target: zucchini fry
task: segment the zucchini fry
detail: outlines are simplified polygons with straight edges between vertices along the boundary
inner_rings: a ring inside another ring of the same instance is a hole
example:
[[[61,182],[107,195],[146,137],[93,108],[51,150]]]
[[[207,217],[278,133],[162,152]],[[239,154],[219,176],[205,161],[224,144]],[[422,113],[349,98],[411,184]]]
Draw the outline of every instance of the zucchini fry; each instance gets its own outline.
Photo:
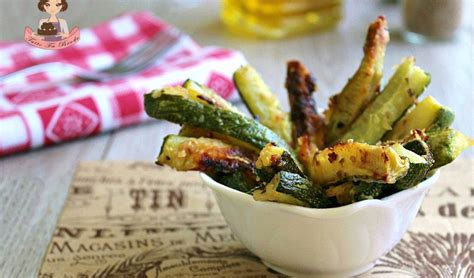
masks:
[[[442,106],[434,97],[429,96],[415,106],[415,108],[405,114],[393,127],[393,129],[386,133],[383,139],[386,140],[394,140],[401,139],[409,135],[411,130],[415,129],[426,130],[430,130],[443,129],[449,127],[455,119],[454,111],[447,107]]]
[[[210,89],[190,79],[188,79],[184,82],[183,87],[189,91],[191,96],[198,96],[193,98],[196,100],[206,100],[207,104],[223,110],[231,111],[239,114],[243,116],[239,109],[238,109],[229,102],[222,98],[217,93]],[[220,134],[203,129],[184,124],[180,130],[179,134],[183,136],[194,137],[200,137],[215,138],[232,145],[236,145],[244,148],[258,152],[259,150],[249,144],[228,136]]]
[[[172,88],[168,87],[161,90],[157,90],[145,95],[145,111],[150,116],[159,119],[164,119],[179,124],[187,124],[194,127],[200,128],[231,137],[247,143],[252,146],[258,149],[262,149],[266,144],[272,142],[288,151],[294,158],[294,155],[285,141],[269,129],[252,119],[234,112],[220,109],[206,102],[196,100],[190,97],[192,91],[182,88]]]
[[[233,79],[237,89],[242,99],[246,105],[250,113],[262,124],[272,130],[282,138],[289,144],[291,144],[291,126],[288,114],[282,111],[277,96],[271,92],[269,88],[255,69],[249,65],[245,65],[236,70],[233,75]]]
[[[432,169],[435,169],[450,163],[456,159],[460,154],[463,151],[469,147],[474,147],[474,140],[466,136],[460,132],[451,128],[442,130],[438,130],[425,133],[428,137],[427,142],[432,152],[435,161]]]
[[[313,186],[309,180],[297,174],[284,171],[281,171],[274,176],[270,182],[260,189],[253,190],[253,196],[256,201],[271,201],[316,208],[326,208],[332,206],[332,203],[320,188]]]
[[[352,139],[355,141],[371,144],[377,143],[387,131],[391,129],[396,120],[400,118],[409,107],[415,103],[417,97],[422,94],[425,88],[430,83],[430,76],[420,68],[414,65],[415,61],[413,57],[408,57],[403,60],[381,94],[378,95],[367,107],[342,137],[341,141]]]
[[[384,17],[381,16],[369,26],[365,43],[363,50],[364,56],[358,69],[351,79],[350,79],[341,92],[330,99],[329,108],[325,113],[328,123],[326,143],[333,143],[339,139],[376,95],[379,91],[381,79],[386,46],[389,40],[389,34],[386,29],[387,23]]]
[[[164,140],[161,150],[156,162],[159,165],[167,165],[179,171],[200,171],[208,173],[212,173],[216,172],[223,173],[231,173],[239,171],[252,171],[256,157],[254,153],[249,152],[234,146],[224,143],[217,139],[184,137],[177,135],[168,135]]]
[[[316,185],[322,186],[346,180],[355,180],[371,182],[394,183],[408,172],[409,165],[409,161],[398,154],[393,146],[376,146],[350,141],[337,144],[331,147],[321,150],[314,155],[312,162],[312,166],[309,170],[310,176]]]
[[[432,166],[434,161],[432,157],[428,146],[421,138],[417,136],[412,139],[403,145],[397,144],[391,145],[400,157],[408,159],[409,163],[409,168],[405,175],[398,178],[395,183],[391,184],[378,182],[356,181],[348,181],[338,185],[331,186],[325,190],[327,197],[335,197],[339,206],[364,200],[376,199],[414,186],[423,180]]]
[[[312,95],[316,88],[314,80],[309,71],[305,68],[303,64],[298,61],[290,61],[287,65],[287,76],[285,85],[288,91],[289,100],[291,112],[291,119],[293,126],[293,142],[297,142],[298,138],[305,136],[308,136],[309,141],[317,147],[322,148],[324,144],[324,121],[321,116],[317,114],[315,102]]]
[[[247,192],[257,185],[255,170],[255,164],[256,154],[240,148],[227,144],[216,139],[204,138],[196,138],[173,135],[168,135],[164,140],[161,150],[156,162],[159,165],[167,165],[179,171],[199,171],[204,172],[220,182],[230,187],[243,192]]]

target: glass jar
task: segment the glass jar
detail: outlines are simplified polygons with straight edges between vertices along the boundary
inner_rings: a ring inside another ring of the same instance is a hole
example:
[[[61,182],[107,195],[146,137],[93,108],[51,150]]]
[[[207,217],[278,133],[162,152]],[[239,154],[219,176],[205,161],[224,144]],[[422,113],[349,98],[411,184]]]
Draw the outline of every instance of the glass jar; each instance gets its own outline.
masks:
[[[405,29],[404,35],[407,40],[414,42],[426,40],[446,40],[452,38],[461,22],[462,10],[462,0],[404,0],[402,3],[402,11]]]
[[[234,33],[247,36],[263,38],[280,38],[301,33],[326,29],[336,26],[342,18],[342,0],[295,0],[291,1],[281,0],[249,0],[245,1],[237,0],[222,0],[221,18],[225,25]]]

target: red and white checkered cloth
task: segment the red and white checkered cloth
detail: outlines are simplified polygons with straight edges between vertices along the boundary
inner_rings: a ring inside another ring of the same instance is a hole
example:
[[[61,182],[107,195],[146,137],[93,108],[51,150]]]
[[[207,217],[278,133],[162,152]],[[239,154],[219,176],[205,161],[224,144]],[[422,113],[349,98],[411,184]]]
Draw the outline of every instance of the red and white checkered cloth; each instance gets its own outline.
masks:
[[[73,139],[92,135],[147,120],[143,105],[143,94],[166,85],[182,84],[188,77],[210,87],[227,99],[233,94],[234,88],[231,78],[233,71],[239,66],[245,63],[243,56],[238,52],[216,47],[202,47],[195,43],[189,36],[183,35],[177,44],[173,47],[151,67],[138,74],[105,82],[81,83],[59,82],[74,75],[74,67],[67,67],[68,63],[84,69],[98,70],[108,67],[125,57],[150,39],[157,33],[169,28],[167,24],[147,12],[136,12],[118,17],[89,29],[81,29],[81,40],[73,46],[60,50],[43,50],[30,46],[24,42],[0,43],[0,77],[27,67],[49,62],[61,62],[67,64],[52,72],[26,73],[0,85],[0,156]]]

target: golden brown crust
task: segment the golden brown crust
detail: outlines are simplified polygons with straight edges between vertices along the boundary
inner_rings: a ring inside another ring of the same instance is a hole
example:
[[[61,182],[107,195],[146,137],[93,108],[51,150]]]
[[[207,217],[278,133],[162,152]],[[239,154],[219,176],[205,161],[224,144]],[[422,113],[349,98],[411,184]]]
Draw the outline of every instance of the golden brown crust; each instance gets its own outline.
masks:
[[[311,142],[315,144],[319,147],[323,147],[324,137],[324,120],[316,111],[316,105],[312,95],[316,88],[316,85],[310,72],[305,68],[303,64],[298,61],[289,61],[287,67],[287,77],[285,85],[288,91],[291,113],[290,113],[292,122],[294,127],[293,141],[297,142],[298,138],[305,136],[309,136]]]
[[[367,33],[366,40],[363,48],[364,54],[371,58],[375,59],[380,45],[385,45],[389,40],[389,35],[387,29],[386,31],[387,26],[387,22],[384,16],[379,16],[369,27]]]
[[[257,154],[241,148],[227,144],[216,139],[204,138],[205,137],[196,138],[177,136],[170,136],[171,139],[167,139],[158,159],[157,164],[162,165],[167,165],[180,171],[200,171],[208,173],[231,173],[239,171],[248,172],[253,172],[255,165]]]
[[[380,91],[380,82],[382,75],[382,71],[385,48],[389,40],[389,34],[386,28],[388,23],[383,16],[379,16],[368,28],[365,44],[363,48],[364,56],[360,65],[357,71],[348,82],[340,93],[331,97],[329,100],[328,110],[324,112],[327,123],[327,133],[326,144],[332,144],[344,134],[361,113]]]

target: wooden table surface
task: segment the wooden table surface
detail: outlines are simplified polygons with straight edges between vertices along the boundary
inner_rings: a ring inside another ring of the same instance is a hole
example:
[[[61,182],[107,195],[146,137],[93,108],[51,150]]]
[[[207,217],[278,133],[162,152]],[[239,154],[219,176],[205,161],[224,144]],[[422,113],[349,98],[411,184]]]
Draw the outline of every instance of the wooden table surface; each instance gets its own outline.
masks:
[[[36,276],[62,207],[77,163],[86,160],[142,160],[153,161],[165,135],[177,131],[178,127],[168,123],[155,121],[85,139],[15,155],[0,159],[0,277],[27,277]],[[218,45],[240,50],[262,74],[264,78],[279,96],[284,106],[288,107],[283,85],[287,59],[301,59],[316,75],[319,90],[315,96],[319,107],[325,107],[329,96],[339,91],[358,66],[362,53],[362,47],[368,23],[380,14],[386,14],[392,31],[399,28],[401,19],[398,6],[383,5],[376,1],[346,1],[344,20],[338,28],[330,32],[274,41],[249,40],[229,35],[218,21],[218,1],[204,0],[145,1],[82,0],[69,2],[70,8],[63,16],[71,24],[83,28],[130,10],[150,10],[187,32],[203,45]],[[463,24],[455,41],[421,45],[410,45],[396,39],[393,34],[386,54],[385,72],[390,75],[394,66],[405,56],[415,55],[419,66],[432,74],[432,82],[424,95],[433,95],[442,103],[451,107],[456,111],[457,117],[454,127],[470,136],[474,137],[473,110],[474,105],[473,82],[473,43],[474,37],[472,19],[473,1],[466,1]],[[35,8],[36,4],[28,0],[2,1],[0,3],[0,40],[21,39],[24,26],[35,24],[43,15]],[[465,153],[464,157],[474,157],[472,150]]]

